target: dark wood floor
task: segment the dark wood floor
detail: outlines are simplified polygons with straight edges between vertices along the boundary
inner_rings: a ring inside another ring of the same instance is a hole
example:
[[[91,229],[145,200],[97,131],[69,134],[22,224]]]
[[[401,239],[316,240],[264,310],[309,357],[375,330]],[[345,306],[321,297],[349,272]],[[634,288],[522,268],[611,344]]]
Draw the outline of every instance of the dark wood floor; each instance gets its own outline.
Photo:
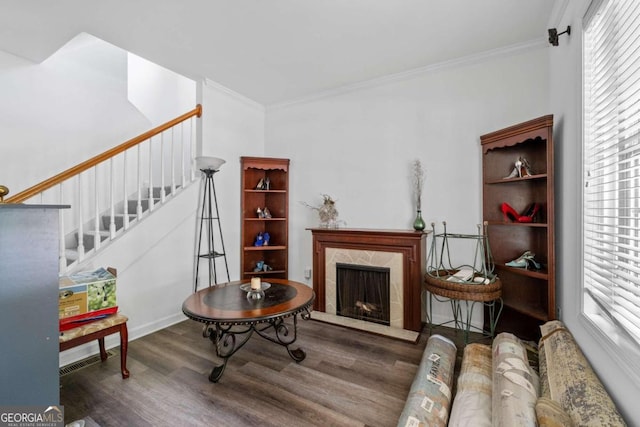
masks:
[[[428,337],[426,327],[418,342],[414,344],[314,321],[298,321],[299,335],[296,344],[306,351],[308,357],[300,363],[294,363],[283,347],[271,343],[255,335],[230,359],[220,383],[211,383],[208,379],[215,357],[213,344],[202,336],[202,325],[189,319],[178,324],[129,343],[128,366],[132,376],[126,380],[121,379],[117,354],[106,362],[83,368],[61,377],[60,396],[67,422],[89,416],[102,426],[286,426],[318,425],[327,426],[395,426],[417,369]],[[436,331],[455,340],[458,347],[458,370],[463,348],[461,334],[447,328],[441,328]]]

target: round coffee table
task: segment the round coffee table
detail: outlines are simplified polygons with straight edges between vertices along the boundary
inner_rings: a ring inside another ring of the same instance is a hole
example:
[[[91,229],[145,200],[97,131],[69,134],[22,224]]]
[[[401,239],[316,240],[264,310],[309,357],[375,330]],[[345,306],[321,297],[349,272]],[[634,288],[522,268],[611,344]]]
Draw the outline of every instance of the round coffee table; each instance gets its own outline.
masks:
[[[211,382],[218,382],[222,376],[229,358],[245,344],[254,332],[272,342],[284,346],[292,359],[297,362],[303,361],[307,354],[300,348],[294,349],[288,348],[297,340],[297,317],[299,313],[305,321],[311,316],[309,310],[315,298],[313,289],[299,282],[282,279],[264,279],[263,288],[269,286],[264,292],[264,298],[259,300],[248,300],[246,289],[250,282],[246,280],[217,285],[203,289],[189,296],[184,302],[182,308],[183,313],[192,320],[204,323],[203,336],[210,339],[215,345],[217,356],[223,359],[223,364],[214,367],[209,377]],[[292,318],[291,322],[285,323],[287,318]]]

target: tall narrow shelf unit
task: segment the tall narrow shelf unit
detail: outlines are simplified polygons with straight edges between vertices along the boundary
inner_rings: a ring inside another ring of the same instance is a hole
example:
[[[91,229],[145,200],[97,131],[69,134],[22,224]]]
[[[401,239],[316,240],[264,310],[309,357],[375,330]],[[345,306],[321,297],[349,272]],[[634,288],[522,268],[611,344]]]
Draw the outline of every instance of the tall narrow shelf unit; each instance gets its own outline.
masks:
[[[288,249],[289,163],[289,159],[257,157],[241,157],[242,174],[241,215],[241,276],[243,280],[253,277],[288,279]],[[255,246],[256,238],[259,233],[268,233],[270,237],[268,246]],[[258,215],[257,210],[266,208],[270,211],[271,218],[263,218]],[[256,271],[256,267],[261,260],[270,268]],[[268,188],[258,188],[259,183],[268,181]]]
[[[555,283],[554,187],[553,115],[548,115],[481,136],[483,175],[483,216],[488,225],[488,237],[497,272],[502,282],[502,295],[505,307],[498,325],[498,331],[505,331],[527,336],[538,329],[533,327],[556,318]],[[542,207],[531,223],[519,223],[504,217],[500,207],[504,201],[520,213],[524,212],[531,203],[539,203]],[[535,254],[535,260],[543,266],[540,270],[509,267],[505,264],[519,257],[528,250]],[[508,178],[519,157],[526,159],[531,167],[531,175]]]

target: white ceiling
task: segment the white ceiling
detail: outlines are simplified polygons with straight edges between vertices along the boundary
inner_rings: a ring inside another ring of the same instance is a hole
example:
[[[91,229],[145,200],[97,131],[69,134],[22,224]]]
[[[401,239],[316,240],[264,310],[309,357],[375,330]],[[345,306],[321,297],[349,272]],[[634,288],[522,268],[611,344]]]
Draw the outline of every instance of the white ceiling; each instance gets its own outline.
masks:
[[[0,49],[39,63],[79,33],[86,32],[193,79],[208,78],[264,105],[288,101],[351,84],[433,65],[479,53],[521,44],[545,42],[556,4],[567,0],[108,0],[3,0],[0,10]]]

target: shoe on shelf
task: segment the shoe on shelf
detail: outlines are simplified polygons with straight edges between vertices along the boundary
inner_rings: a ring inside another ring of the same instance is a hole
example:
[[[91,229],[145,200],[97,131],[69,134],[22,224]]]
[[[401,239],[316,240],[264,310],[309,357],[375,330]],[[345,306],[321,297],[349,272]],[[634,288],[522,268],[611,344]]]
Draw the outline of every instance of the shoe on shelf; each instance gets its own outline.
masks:
[[[258,218],[264,218],[265,216],[264,212],[259,206],[256,211]]]
[[[262,211],[262,217],[264,218],[271,219],[272,217],[272,215],[266,206]]]
[[[528,207],[523,215],[522,215],[518,218],[518,222],[526,223],[533,222],[533,220],[539,211],[540,209],[540,204],[538,203],[533,203],[528,206]]]
[[[503,179],[510,179],[514,178],[519,177],[518,168],[516,167],[514,167],[510,174],[507,176],[503,177]]]
[[[501,208],[505,223],[509,218],[509,220],[517,222],[519,217],[520,217],[519,213],[507,203],[502,203]]]
[[[266,232],[263,235],[263,246],[268,246],[269,244],[270,238],[270,234]]]
[[[256,267],[254,268],[254,272],[258,272],[263,271],[264,265],[265,265],[263,260],[261,260],[256,262]]]
[[[262,270],[265,272],[274,270],[273,269],[273,268],[267,264],[264,264]]]
[[[507,176],[502,179],[504,179],[519,178],[523,176],[521,175],[522,169],[522,162],[520,156],[516,161],[514,167],[514,168],[511,173]]]
[[[267,176],[264,182],[264,185],[262,189],[266,190],[270,190],[270,178],[268,177]]]
[[[523,157],[518,157],[511,172],[508,176],[503,177],[503,179],[520,178],[531,176],[533,175],[529,162]]]
[[[265,181],[262,177],[257,184],[255,188],[257,190],[261,190],[265,189]]]
[[[504,265],[511,267],[517,268],[534,269],[538,270],[541,269],[541,264],[534,260],[535,254],[531,253],[533,252],[527,250],[518,258],[508,262]]]
[[[519,159],[521,163],[520,172],[520,176],[523,177],[532,176],[533,174],[529,163],[526,159],[521,157],[520,159]]]
[[[528,269],[532,269],[539,270],[542,268],[541,264],[536,261],[533,257],[527,259],[528,263]]]
[[[527,259],[532,258],[535,256],[534,254],[529,251],[525,251],[521,256],[513,260],[506,263],[505,265],[510,267],[519,268],[526,268],[527,266]]]
[[[501,210],[503,214],[504,221],[510,220],[515,222],[524,223],[532,223],[535,217],[539,211],[542,206],[538,203],[533,203],[529,205],[523,214],[519,213],[507,203],[501,203]]]
[[[264,244],[265,239],[264,238],[264,234],[261,232],[259,232],[255,239],[254,244],[254,246],[263,246]]]

